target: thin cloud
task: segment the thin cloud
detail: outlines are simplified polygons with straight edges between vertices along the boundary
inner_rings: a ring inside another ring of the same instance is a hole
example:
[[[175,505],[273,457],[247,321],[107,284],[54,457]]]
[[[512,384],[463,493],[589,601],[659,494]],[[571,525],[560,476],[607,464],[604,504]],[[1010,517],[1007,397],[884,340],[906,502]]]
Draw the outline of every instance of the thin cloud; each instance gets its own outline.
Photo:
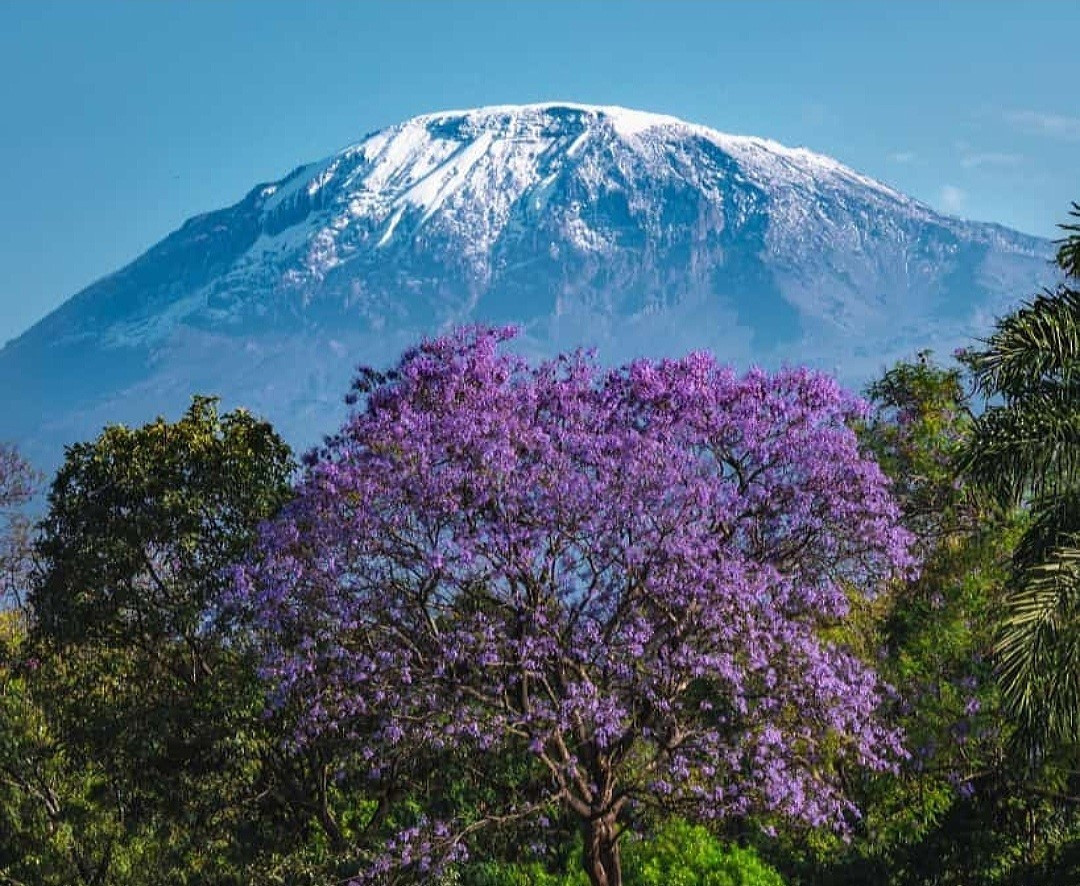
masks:
[[[1004,118],[1015,126],[1031,133],[1069,141],[1080,141],[1080,117],[1040,112],[1032,110],[1007,111]]]
[[[942,209],[946,212],[954,214],[958,213],[962,210],[966,200],[967,194],[960,188],[954,185],[947,184],[942,187],[939,199]]]
[[[889,155],[889,159],[894,162],[904,164],[909,163],[915,159],[916,155],[913,151],[902,151],[900,152],[895,152]]]
[[[1015,153],[993,152],[965,153],[960,160],[960,165],[964,168],[999,167],[1014,167],[1020,165],[1023,160],[1023,156]]]

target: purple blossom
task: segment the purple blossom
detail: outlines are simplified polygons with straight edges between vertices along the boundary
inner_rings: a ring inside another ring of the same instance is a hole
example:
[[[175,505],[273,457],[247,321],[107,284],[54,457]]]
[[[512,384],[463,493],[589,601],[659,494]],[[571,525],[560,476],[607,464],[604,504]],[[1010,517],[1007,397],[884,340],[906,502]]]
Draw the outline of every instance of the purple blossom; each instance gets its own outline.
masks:
[[[295,739],[301,744],[329,731],[355,736],[358,754],[377,774],[406,749],[439,749],[451,740],[479,755],[523,747],[550,773],[551,797],[590,821],[611,822],[645,793],[708,819],[762,810],[840,828],[854,810],[832,777],[836,755],[872,769],[890,768],[902,753],[898,733],[876,717],[886,690],[866,664],[822,637],[822,629],[847,615],[852,586],[872,595],[881,582],[916,568],[886,481],[876,464],[861,455],[849,423],[867,408],[823,375],[803,369],[737,374],[705,354],[605,370],[581,352],[533,366],[498,349],[510,330],[465,329],[410,350],[390,375],[363,375],[357,409],[335,440],[310,458],[295,501],[263,533],[259,554],[237,575],[236,596],[249,611],[264,648],[264,674],[280,704],[289,699],[304,711]],[[402,833],[387,851],[385,865],[435,868],[462,845],[423,827]]]

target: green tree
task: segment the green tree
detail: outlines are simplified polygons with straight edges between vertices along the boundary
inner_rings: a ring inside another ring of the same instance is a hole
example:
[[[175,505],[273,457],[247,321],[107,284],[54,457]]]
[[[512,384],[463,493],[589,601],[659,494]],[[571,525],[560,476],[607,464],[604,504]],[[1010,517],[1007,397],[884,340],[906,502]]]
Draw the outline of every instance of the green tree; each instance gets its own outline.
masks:
[[[123,829],[103,772],[98,768],[73,761],[36,698],[39,661],[26,647],[25,620],[18,610],[0,611],[0,884],[47,886],[97,886],[116,876],[118,866],[139,861],[133,852],[120,860],[116,851]]]
[[[31,576],[31,523],[25,508],[37,490],[38,476],[12,446],[0,447],[0,884],[55,886],[98,884],[115,862],[114,851],[119,831],[118,820],[110,814],[108,792],[102,790],[103,778],[91,768],[72,763],[34,696],[41,663],[26,644],[29,613],[26,598]]]
[[[788,856],[772,855],[799,882],[822,884],[926,884],[966,886],[1029,882],[1062,882],[1062,853],[1076,824],[1074,812],[1060,800],[1054,772],[1028,773],[1009,756],[1011,728],[1004,718],[991,662],[1002,585],[1009,575],[1008,557],[1025,527],[1025,515],[998,507],[957,476],[957,462],[974,421],[962,368],[938,366],[925,352],[915,361],[898,363],[867,390],[873,411],[860,436],[892,480],[905,525],[916,534],[924,565],[917,579],[899,584],[864,610],[849,644],[858,644],[896,691],[893,714],[904,729],[911,756],[896,775],[875,775],[859,780],[858,803],[865,814],[851,844],[813,834],[806,847],[782,833]]]
[[[1038,753],[1059,742],[1075,743],[1080,737],[1080,291],[1073,285],[1080,271],[1080,227],[1068,224],[1056,258],[1067,279],[1054,291],[1046,292],[999,321],[983,348],[962,355],[980,391],[990,403],[975,421],[961,464],[966,475],[1004,507],[1027,507],[1032,522],[1014,550],[1009,591],[1003,602],[996,648],[997,671],[1006,706],[1031,751]]]
[[[219,415],[215,399],[198,397],[179,422],[156,421],[136,429],[111,425],[94,441],[71,446],[52,485],[36,548],[39,569],[30,593],[32,620],[30,642],[40,658],[35,697],[69,763],[100,778],[115,820],[124,823],[111,872],[100,883],[121,882],[122,858],[146,855],[134,883],[240,883],[257,846],[279,838],[274,821],[284,813],[256,803],[258,795],[274,797],[275,776],[267,775],[278,756],[275,737],[259,716],[262,700],[253,662],[215,616],[230,585],[228,569],[243,556],[260,522],[274,514],[290,494],[291,452],[269,425],[240,410]]]
[[[218,642],[206,618],[230,580],[225,571],[243,556],[259,523],[275,513],[290,495],[288,482],[294,466],[290,450],[269,425],[240,410],[219,416],[215,399],[197,396],[186,414],[175,424],[159,419],[135,430],[121,425],[108,426],[96,441],[71,445],[48,495],[48,510],[36,548],[43,570],[32,596],[37,634],[59,642],[104,641],[136,649],[157,660],[181,682],[194,683],[212,674]],[[178,646],[186,651],[181,662],[175,659]]]
[[[1073,278],[1080,278],[1080,224],[1074,223],[1065,223],[1060,226],[1062,230],[1066,232],[1066,236],[1059,242],[1059,249],[1057,257],[1058,264],[1067,275]],[[1080,219],[1080,203],[1073,202],[1070,216]]]

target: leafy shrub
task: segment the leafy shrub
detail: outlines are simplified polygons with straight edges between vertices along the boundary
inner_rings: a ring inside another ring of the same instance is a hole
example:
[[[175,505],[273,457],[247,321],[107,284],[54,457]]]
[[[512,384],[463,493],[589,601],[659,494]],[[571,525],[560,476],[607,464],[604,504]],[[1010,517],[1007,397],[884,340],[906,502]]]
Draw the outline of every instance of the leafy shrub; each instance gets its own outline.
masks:
[[[483,862],[478,864],[470,865],[460,874],[459,883],[463,886],[588,886],[588,878],[581,870],[574,870],[569,873],[551,873],[538,862],[512,864],[496,862]]]
[[[753,850],[725,845],[701,826],[675,820],[662,827],[652,839],[629,841],[623,848],[624,883],[628,886],[784,886],[781,876],[761,860]]]
[[[623,886],[785,886],[781,876],[758,857],[754,850],[724,844],[703,827],[676,819],[665,825],[649,838],[631,838],[622,843]],[[588,878],[575,864],[580,852],[580,842],[576,851],[568,856],[570,872],[550,872],[537,862],[514,864],[489,861],[471,864],[458,871],[457,883],[461,886],[588,886]]]

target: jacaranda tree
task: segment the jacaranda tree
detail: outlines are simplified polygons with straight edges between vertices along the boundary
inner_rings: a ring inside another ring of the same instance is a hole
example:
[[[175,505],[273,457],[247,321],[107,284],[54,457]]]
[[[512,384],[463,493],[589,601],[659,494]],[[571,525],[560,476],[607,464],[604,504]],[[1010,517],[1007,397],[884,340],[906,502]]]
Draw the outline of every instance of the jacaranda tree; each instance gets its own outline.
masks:
[[[391,373],[361,372],[358,408],[339,434],[312,456],[295,500],[265,529],[258,554],[237,575],[237,596],[264,647],[264,670],[280,703],[301,701],[304,711],[296,742],[327,734],[347,737],[367,763],[373,787],[415,771],[419,762],[453,753],[479,781],[509,755],[521,753],[539,772],[534,788],[456,811],[436,778],[413,779],[410,807],[392,818],[399,828],[361,878],[431,877],[440,866],[464,856],[476,833],[528,820],[535,834],[558,815],[575,817],[581,828],[585,870],[595,886],[620,884],[619,835],[646,814],[671,812],[702,821],[758,812],[841,828],[852,809],[840,787],[845,766],[886,768],[901,751],[896,733],[874,716],[884,692],[872,670],[828,637],[848,612],[850,593],[871,592],[885,578],[910,568],[909,541],[876,463],[861,455],[849,424],[863,408],[828,378],[805,370],[737,375],[703,354],[606,370],[579,353],[534,366],[499,349],[512,331],[470,328],[411,349]]]

